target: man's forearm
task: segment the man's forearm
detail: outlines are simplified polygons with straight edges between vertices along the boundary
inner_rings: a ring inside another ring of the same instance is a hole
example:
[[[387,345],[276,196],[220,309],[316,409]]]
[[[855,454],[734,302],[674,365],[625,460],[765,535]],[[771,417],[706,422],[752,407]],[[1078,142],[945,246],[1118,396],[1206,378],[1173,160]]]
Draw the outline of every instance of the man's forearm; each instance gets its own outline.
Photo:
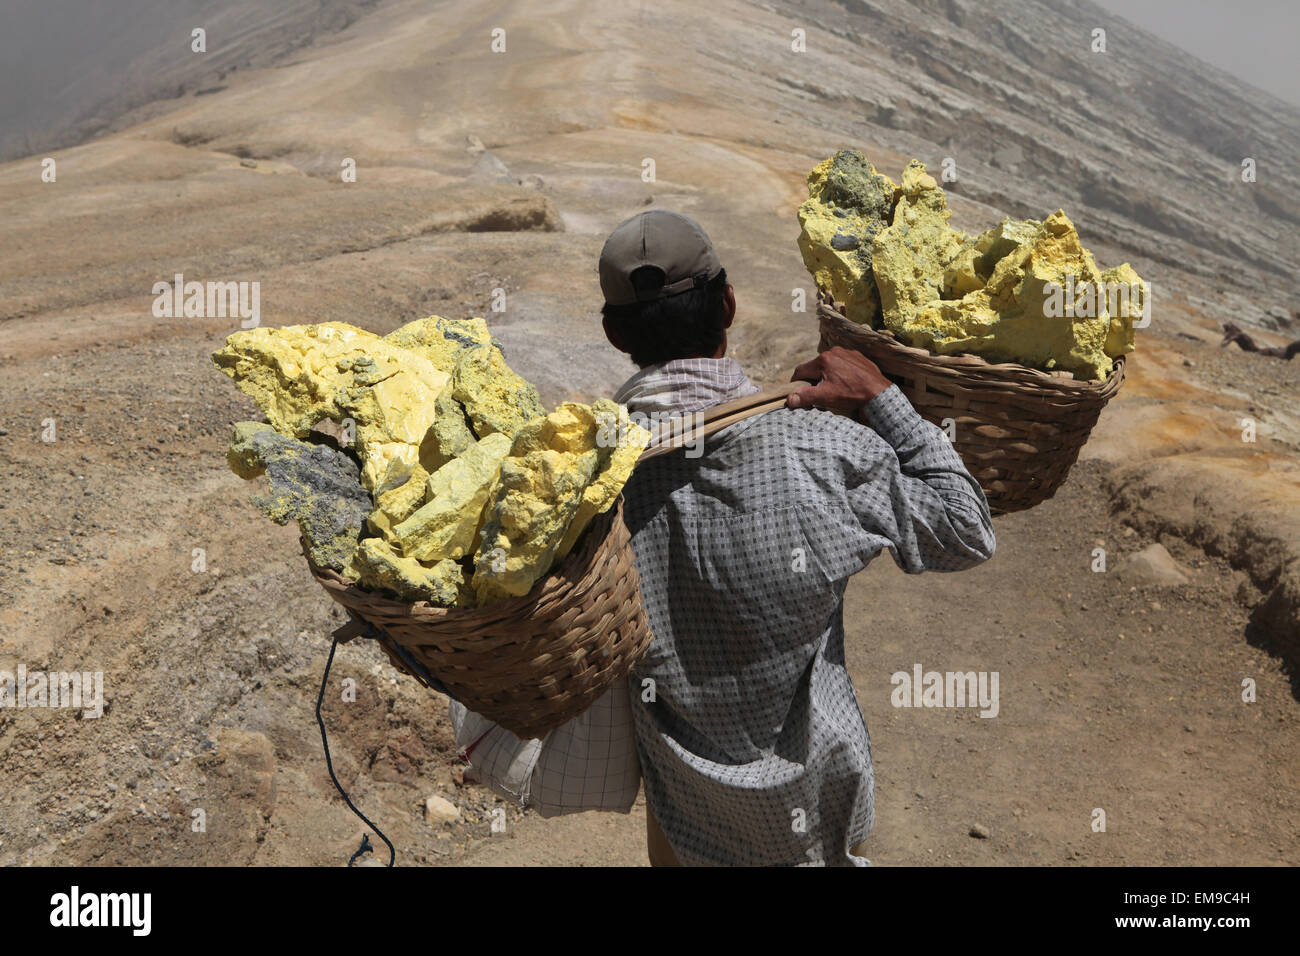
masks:
[[[902,475],[910,482],[919,483],[938,499],[960,537],[959,547],[986,558],[993,553],[994,537],[987,501],[977,481],[970,473],[942,430],[923,419],[896,385],[892,385],[859,409],[858,420],[872,429],[894,449]],[[917,487],[912,492],[919,497],[929,497]]]

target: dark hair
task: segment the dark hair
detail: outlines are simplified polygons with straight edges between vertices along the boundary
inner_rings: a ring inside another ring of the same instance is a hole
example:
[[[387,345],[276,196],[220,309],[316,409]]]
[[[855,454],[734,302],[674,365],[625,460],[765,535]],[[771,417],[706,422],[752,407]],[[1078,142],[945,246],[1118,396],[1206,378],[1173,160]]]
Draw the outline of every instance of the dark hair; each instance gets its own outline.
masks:
[[[702,286],[670,297],[622,305],[603,304],[602,314],[633,362],[642,367],[681,358],[713,356],[723,341],[726,324],[725,298],[726,274],[724,269]],[[637,292],[653,291],[662,287],[665,277],[663,271],[653,266],[643,266],[631,273],[630,278]]]

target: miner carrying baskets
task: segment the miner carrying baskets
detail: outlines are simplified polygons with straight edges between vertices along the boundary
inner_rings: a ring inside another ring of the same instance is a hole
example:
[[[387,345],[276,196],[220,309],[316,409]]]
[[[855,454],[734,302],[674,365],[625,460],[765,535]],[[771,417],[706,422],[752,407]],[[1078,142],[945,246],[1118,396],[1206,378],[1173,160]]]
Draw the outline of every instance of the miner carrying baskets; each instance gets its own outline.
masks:
[[[866,864],[861,845],[873,824],[873,776],[869,738],[844,661],[843,599],[847,580],[887,547],[905,572],[968,569],[993,555],[994,536],[986,498],[941,430],[924,420],[870,359],[849,349],[833,348],[795,370],[795,379],[817,382],[790,392],[788,406],[743,419],[691,448],[643,459],[624,488],[624,507],[653,641],[631,673],[631,708],[645,783],[651,864],[717,865]],[[727,351],[727,334],[738,314],[734,291],[703,229],[688,216],[650,210],[620,224],[607,241],[600,258],[604,327],[610,342],[642,368],[614,396],[632,413],[685,415],[743,400],[757,390]]]

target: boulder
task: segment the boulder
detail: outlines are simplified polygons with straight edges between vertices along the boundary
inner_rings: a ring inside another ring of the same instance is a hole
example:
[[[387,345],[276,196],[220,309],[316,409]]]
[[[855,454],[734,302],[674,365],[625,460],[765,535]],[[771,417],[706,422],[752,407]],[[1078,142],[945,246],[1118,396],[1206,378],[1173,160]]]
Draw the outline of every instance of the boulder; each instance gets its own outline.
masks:
[[[443,797],[435,794],[428,797],[425,803],[425,815],[427,822],[434,826],[441,826],[457,822],[460,818],[460,810],[455,804]]]
[[[477,155],[468,178],[477,181],[515,184],[515,179],[506,165],[492,152],[484,150],[471,155]]]

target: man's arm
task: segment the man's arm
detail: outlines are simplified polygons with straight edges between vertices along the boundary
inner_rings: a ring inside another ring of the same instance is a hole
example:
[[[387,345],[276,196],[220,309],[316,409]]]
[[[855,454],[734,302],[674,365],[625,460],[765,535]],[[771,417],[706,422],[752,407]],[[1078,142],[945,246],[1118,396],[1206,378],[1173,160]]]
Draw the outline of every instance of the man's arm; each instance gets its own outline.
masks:
[[[855,481],[847,490],[848,501],[864,530],[889,542],[898,565],[910,573],[931,570],[958,570],[978,564],[993,555],[995,540],[986,497],[942,432],[919,415],[899,389],[887,380],[874,363],[857,352],[837,347],[796,368],[793,379],[814,379],[817,384],[790,395],[790,407],[819,407],[853,412],[892,449],[892,456],[876,442],[864,443],[861,460],[855,462]]]

